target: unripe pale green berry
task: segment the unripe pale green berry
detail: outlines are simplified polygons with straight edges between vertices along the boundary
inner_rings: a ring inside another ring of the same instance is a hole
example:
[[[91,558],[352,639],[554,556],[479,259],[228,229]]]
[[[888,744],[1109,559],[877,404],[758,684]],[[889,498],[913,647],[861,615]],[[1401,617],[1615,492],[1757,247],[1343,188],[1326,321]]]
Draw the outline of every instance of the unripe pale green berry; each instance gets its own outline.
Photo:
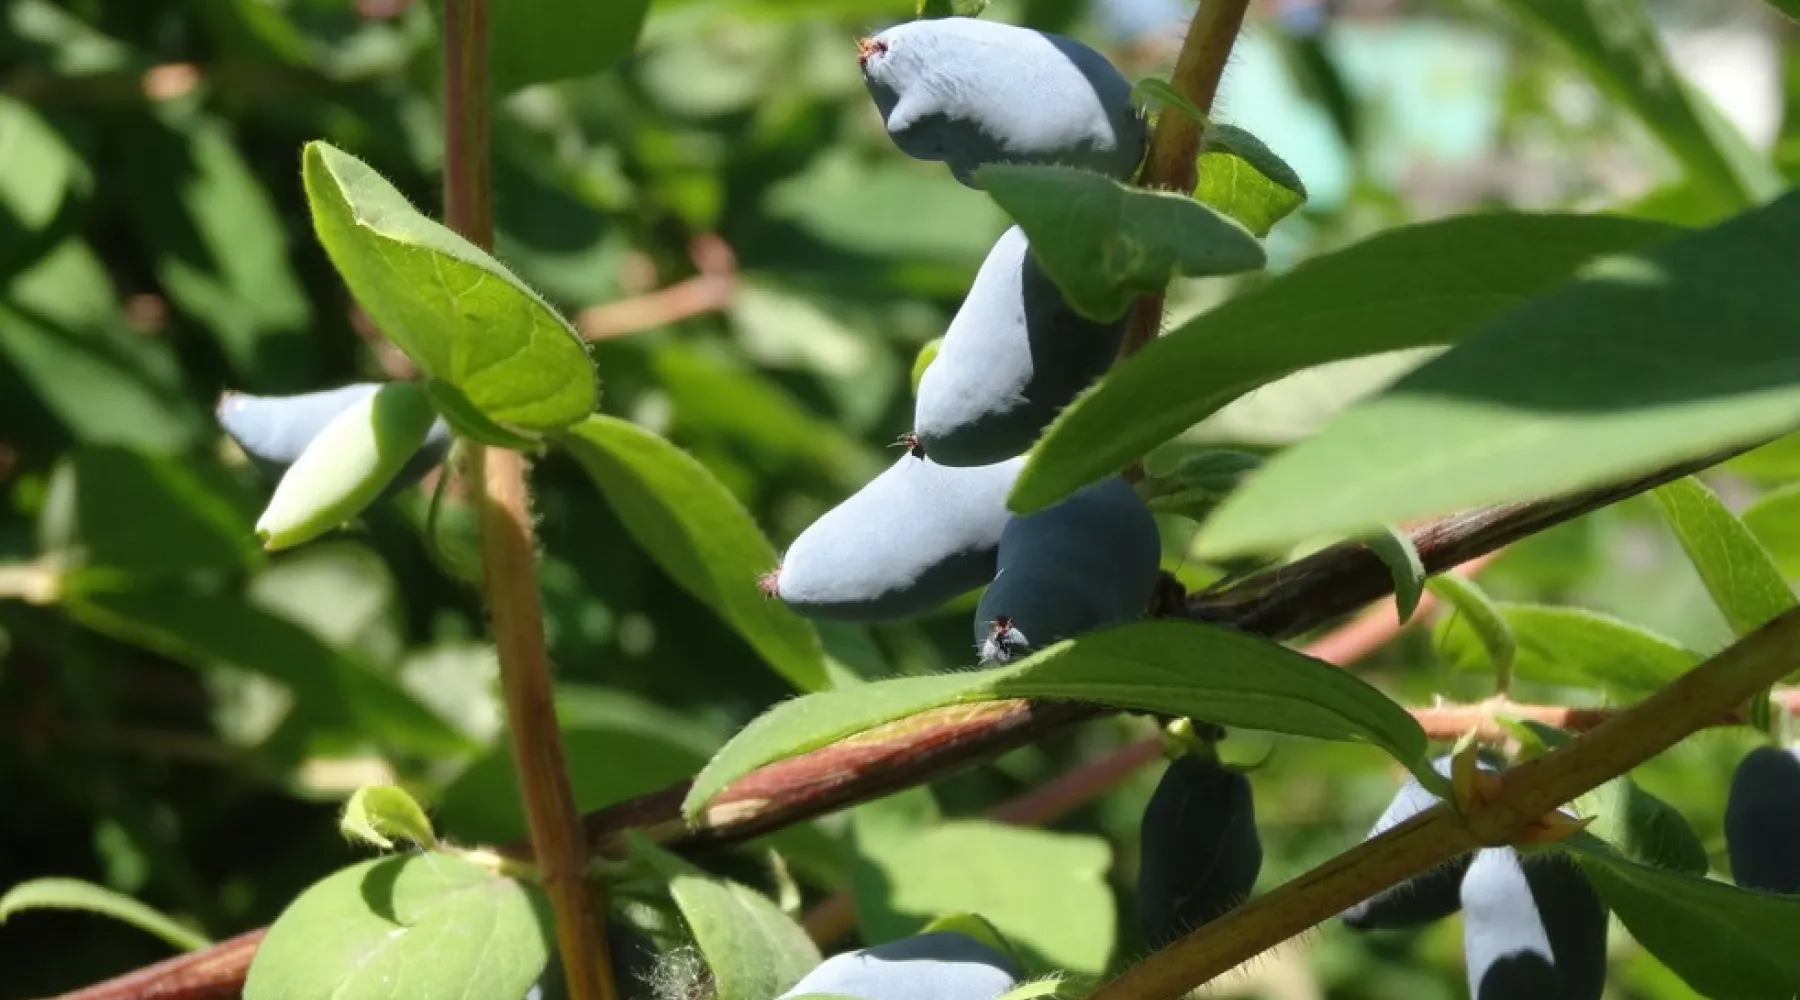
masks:
[[[300,545],[343,524],[373,502],[414,456],[429,434],[436,416],[423,385],[411,382],[391,382],[338,414],[317,435],[283,475],[255,529],[265,548],[272,551]]]

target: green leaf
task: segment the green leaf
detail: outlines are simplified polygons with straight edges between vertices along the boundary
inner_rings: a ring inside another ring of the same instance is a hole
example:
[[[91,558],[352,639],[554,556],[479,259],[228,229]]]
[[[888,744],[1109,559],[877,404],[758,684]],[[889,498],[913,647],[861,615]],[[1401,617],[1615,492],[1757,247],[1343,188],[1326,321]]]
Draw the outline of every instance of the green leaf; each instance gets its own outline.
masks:
[[[1763,546],[1783,576],[1789,579],[1800,579],[1800,483],[1792,483],[1763,495],[1743,510],[1741,516],[1743,523]]]
[[[390,849],[394,846],[390,836],[404,838],[429,850],[437,848],[438,841],[430,820],[417,802],[404,789],[391,785],[369,785],[356,790],[347,801],[340,816],[339,831],[347,838],[366,842],[383,849]]]
[[[651,363],[656,382],[675,404],[675,430],[682,435],[723,437],[748,449],[773,471],[796,465],[854,489],[879,472],[887,463],[873,460],[861,446],[833,422],[820,418],[777,384],[746,366],[734,365],[681,345],[669,344],[658,349]],[[755,420],[743,420],[744,414],[755,414]]]
[[[1426,585],[1436,596],[1451,606],[1458,616],[1465,620],[1485,651],[1497,677],[1509,680],[1513,673],[1517,657],[1518,643],[1510,625],[1497,606],[1479,585],[1464,577],[1452,573],[1430,578]]]
[[[394,187],[366,164],[321,141],[304,147],[303,176],[317,236],[353,294],[384,333],[428,375],[452,385],[491,420],[529,430],[551,430],[572,424],[592,412],[598,399],[595,378],[583,341],[563,317],[492,257],[443,226],[418,213]],[[509,4],[513,7],[538,9],[543,4]]]
[[[1653,490],[1652,495],[1713,600],[1736,635],[1744,636],[1796,605],[1796,598],[1771,556],[1748,527],[1729,510],[1709,488],[1691,475]]]
[[[1165,79],[1149,76],[1138,81],[1133,87],[1133,99],[1141,104],[1153,99],[1203,127],[1209,125],[1209,116]]]
[[[1655,691],[1701,661],[1700,655],[1663,636],[1605,614],[1576,608],[1501,603],[1498,610],[1516,639],[1515,675],[1524,679],[1574,687],[1601,686],[1617,696],[1636,697]],[[1438,626],[1433,642],[1442,661],[1456,669],[1491,668],[1491,659],[1467,617],[1449,615]]]
[[[1568,278],[1579,265],[1595,256],[1645,247],[1680,231],[1666,225],[1603,216],[1472,215],[1392,230],[1342,250],[1310,260],[1173,330],[1118,366],[1059,415],[1034,450],[1008,502],[1016,512],[1039,511],[1086,484],[1104,479],[1247,392],[1307,367],[1367,355],[1454,342],[1504,310]]]
[[[781,994],[822,961],[819,952],[803,928],[767,898],[736,882],[706,874],[634,833],[630,835],[633,857],[641,858],[668,881],[669,890],[713,976],[716,1000],[764,1000]]]
[[[632,52],[646,19],[651,0],[534,0],[528,3],[504,2],[490,7],[490,64],[495,93],[503,94],[527,85],[596,74],[606,70]]]
[[[540,440],[510,430],[492,421],[469,401],[465,395],[448,383],[434,379],[423,383],[433,407],[457,436],[469,439],[480,444],[532,453],[542,452]]]
[[[1765,0],[1769,5],[1790,19],[1800,21],[1800,0]]]
[[[1400,529],[1390,526],[1366,539],[1366,544],[1388,569],[1393,579],[1398,618],[1402,625],[1408,621],[1416,609],[1427,580],[1427,572],[1419,554],[1409,535]]]
[[[1709,869],[1708,854],[1698,836],[1682,815],[1666,801],[1646,791],[1628,776],[1619,776],[1576,800],[1575,807],[1580,815],[1595,817],[1589,831],[1617,848],[1629,857],[1654,867],[1704,877]]]
[[[1265,238],[1276,223],[1298,209],[1308,199],[1305,187],[1297,173],[1254,135],[1236,126],[1217,124],[1207,126],[1198,165],[1198,180],[1194,198],[1239,222],[1255,236]]]
[[[979,17],[988,5],[988,0],[919,0],[917,7],[917,18],[922,19],[958,16],[963,17]]]
[[[135,333],[126,322],[105,268],[84,242],[68,239],[11,281],[0,294],[0,358],[12,367],[33,396],[76,438],[85,442],[128,445],[166,452],[182,450],[197,440],[203,421],[168,342]],[[0,398],[0,413],[21,401]]]
[[[94,446],[69,452],[52,474],[40,528],[45,551],[90,571],[103,570],[140,580],[210,571],[231,572],[253,567],[263,561],[250,533],[249,501],[216,466],[183,459],[155,457],[118,447]]]
[[[557,439],[587,471],[632,536],[677,583],[716,612],[764,657],[770,666],[805,692],[829,687],[821,644],[812,625],[760,591],[757,578],[776,566],[779,559],[750,516],[723,485],[686,452],[630,422],[596,414]]]
[[[1706,98],[1683,81],[1664,49],[1641,0],[1503,0],[1504,5],[1530,26],[1559,44],[1606,94],[1636,116],[1684,166],[1693,181],[1705,189],[1720,212],[1736,211],[1774,196],[1783,187],[1781,178]]]
[[[1784,436],[1735,457],[1722,467],[1727,470],[1764,484],[1782,484],[1800,481],[1800,432]]]
[[[522,997],[537,980],[550,956],[551,936],[548,907],[537,889],[457,858],[437,853],[374,860],[338,871],[308,888],[280,915],[258,947],[244,987],[244,1000],[385,1000],[402,995],[420,1000],[468,997]]]
[[[65,596],[64,606],[72,618],[97,631],[152,650],[197,668],[230,667],[267,677],[288,687],[296,700],[296,711],[341,738],[371,739],[425,755],[455,755],[469,751],[472,742],[363,660],[331,649],[310,632],[251,605],[235,595],[192,593],[165,588],[154,591],[121,593],[73,592]]]
[[[1262,268],[1267,261],[1261,244],[1236,221],[1178,194],[1134,188],[1094,174],[1063,167],[1007,165],[989,165],[975,172],[980,185],[1027,232],[1033,254],[1076,310],[1092,318],[1107,320],[1120,316],[1138,294],[1160,291],[1177,275],[1195,277],[1238,273]]]
[[[721,736],[672,711],[621,691],[564,684],[557,687],[556,706],[570,785],[576,808],[583,813],[680,782],[700,769],[722,741]],[[436,810],[440,823],[451,837],[462,842],[496,843],[528,833],[511,747],[502,741],[462,770],[440,795]]]
[[[1746,890],[1690,874],[1650,866],[1627,857],[1590,835],[1581,834],[1562,842],[1633,937],[1698,992],[1715,1000],[1790,1000],[1800,979],[1800,950],[1794,947],[1793,928],[1800,926],[1800,896],[1782,896]]]
[[[1146,500],[1152,511],[1181,515],[1200,522],[1263,461],[1262,456],[1253,453],[1226,449],[1204,451],[1185,457],[1167,475],[1160,478],[1157,493]]]
[[[211,945],[209,939],[133,898],[102,886],[71,878],[48,877],[35,879],[17,884],[0,897],[0,925],[21,912],[40,909],[79,910],[98,914],[119,920],[160,938],[172,946],[187,951],[195,951]]]
[[[122,160],[125,205],[156,268],[157,280],[177,308],[193,317],[216,341],[241,383],[269,391],[301,391],[314,386],[320,359],[313,336],[311,305],[290,262],[287,227],[261,180],[239,154],[228,128],[215,118],[201,116],[177,134],[154,124],[133,135],[132,155]]]
[[[750,723],[698,774],[683,806],[692,817],[731,782],[759,767],[934,708],[1016,698],[1067,700],[1202,719],[1230,727],[1265,730],[1329,740],[1370,743],[1385,750],[1434,789],[1444,784],[1427,762],[1425,734],[1404,708],[1349,673],[1264,639],[1223,627],[1185,621],[1151,620],[1096,632],[1057,644],[1007,666],[977,671],[893,679],[807,696],[781,704]]]
[[[0,94],[0,281],[9,278],[57,243],[72,230],[93,183],[92,171],[70,142],[27,103]]]
[[[858,826],[856,868],[853,879],[860,928],[870,941],[887,941],[923,932],[938,914],[961,911],[981,914],[1026,956],[1028,969],[1063,969],[1098,975],[1106,969],[1117,936],[1116,906],[1106,879],[1113,862],[1111,848],[1103,838],[1020,828],[982,820],[968,820],[869,836]]]
[[[1572,805],[1577,814],[1592,820],[1587,830],[1633,859],[1661,868],[1704,877],[1710,862],[1704,846],[1684,817],[1664,800],[1644,790],[1627,775],[1621,775],[1577,798]],[[1566,731],[1534,720],[1522,719],[1512,725],[1532,756],[1563,746],[1572,738]]]
[[[1783,263],[1800,255],[1800,193],[1708,229],[1696,231],[1639,255],[1610,259],[1588,270],[1586,277],[1501,316],[1464,344],[1428,362],[1377,397],[1350,409],[1315,437],[1278,455],[1221,507],[1197,540],[1198,552],[1209,557],[1271,550],[1323,535],[1347,535],[1446,511],[1582,490],[1775,436],[1800,425],[1800,341],[1786,333],[1800,320],[1800,287]]]

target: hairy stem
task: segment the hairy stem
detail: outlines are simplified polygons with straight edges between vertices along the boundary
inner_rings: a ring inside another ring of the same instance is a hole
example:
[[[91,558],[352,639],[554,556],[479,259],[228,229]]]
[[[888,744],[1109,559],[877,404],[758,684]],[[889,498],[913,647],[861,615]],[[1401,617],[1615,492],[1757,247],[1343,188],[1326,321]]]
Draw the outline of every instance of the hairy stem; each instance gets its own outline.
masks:
[[[518,452],[473,445],[468,448],[468,474],[477,498],[486,601],[499,663],[514,757],[536,863],[554,915],[556,937],[569,994],[575,1000],[617,1000],[597,889],[587,880],[585,842],[569,782],[553,705],[553,689],[544,636],[525,461]],[[492,248],[493,226],[489,179],[490,120],[487,75],[487,0],[443,0],[445,136],[445,216],[448,225],[482,248]]]
[[[1198,929],[1130,969],[1092,995],[1092,1000],[1173,1000],[1381,890],[1479,846],[1506,842],[1531,822],[1664,751],[1687,736],[1723,717],[1800,665],[1800,611],[1786,613],[1653,695],[1550,753],[1504,772],[1497,795],[1459,815],[1447,802],[1327,862],[1285,885]]]
[[[1209,0],[1201,4],[1190,24],[1170,81],[1172,88],[1203,113],[1209,114],[1232,47],[1241,29],[1249,0]],[[1169,108],[1159,117],[1137,182],[1142,187],[1192,192],[1197,180],[1197,160],[1202,140],[1202,126],[1177,109]],[[1119,354],[1121,359],[1134,354],[1157,335],[1163,317],[1164,295],[1160,292],[1140,297],[1133,304]]]

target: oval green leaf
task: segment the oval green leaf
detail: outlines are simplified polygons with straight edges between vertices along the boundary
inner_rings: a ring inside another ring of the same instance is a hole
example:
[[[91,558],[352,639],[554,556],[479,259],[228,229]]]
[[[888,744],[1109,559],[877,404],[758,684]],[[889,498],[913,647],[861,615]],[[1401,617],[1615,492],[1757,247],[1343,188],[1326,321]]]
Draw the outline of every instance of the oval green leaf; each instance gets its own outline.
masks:
[[[1750,444],[1800,426],[1800,292],[1788,263],[1800,256],[1800,192],[1712,228],[1693,232],[1641,254],[1610,259],[1589,269],[1584,278],[1504,314],[1468,341],[1424,364],[1383,393],[1339,416],[1318,435],[1277,456],[1221,507],[1197,539],[1197,551],[1208,557],[1275,551],[1315,536],[1359,534],[1379,526],[1460,509],[1582,490]]]
[[[803,928],[766,897],[737,882],[707,874],[634,834],[631,839],[632,855],[667,880],[670,893],[714,978],[713,1000],[767,1000],[789,989],[821,961],[820,953]]]
[[[1310,261],[1182,325],[1121,364],[1058,416],[1034,450],[1008,502],[1022,514],[1042,509],[1080,488],[1113,474],[1245,393],[1302,369],[1338,360],[1455,342],[1492,317],[1571,277],[1579,265],[1600,255],[1644,248],[1681,232],[1675,227],[1639,220],[1593,216],[1495,214],[1469,216],[1399,228]]]
[[[1302,206],[1308,195],[1298,174],[1258,138],[1242,128],[1215,123],[1207,127],[1197,167],[1195,199],[1237,221],[1257,237],[1266,237],[1275,224]]]
[[[429,376],[451,384],[492,421],[526,429],[551,430],[572,424],[592,412],[598,400],[595,375],[582,340],[564,318],[495,259],[447,228],[419,213],[393,185],[364,163],[324,142],[308,143],[303,155],[303,178],[317,236],[353,294],[383,332]]]
[[[1079,313],[1104,321],[1120,316],[1138,294],[1160,291],[1176,276],[1200,277],[1258,270],[1267,262],[1262,246],[1242,225],[1212,208],[1177,194],[1134,188],[1095,174],[1064,167],[1009,165],[990,165],[976,171],[976,180],[1027,233],[1033,255]]]
[[[383,849],[392,849],[392,837],[400,837],[427,849],[436,849],[438,842],[430,820],[416,800],[402,788],[392,785],[369,785],[357,789],[346,802],[339,821],[340,833],[347,838],[359,840]]]
[[[630,422],[595,414],[557,439],[589,474],[634,539],[679,585],[715,611],[776,670],[804,692],[829,688],[821,643],[815,627],[760,591],[757,579],[777,565],[779,559],[746,510],[706,468],[680,448]]]
[[[1651,494],[1713,600],[1735,635],[1744,636],[1796,605],[1795,593],[1784,579],[1773,558],[1743,521],[1733,514],[1707,486],[1691,475],[1652,490]]]
[[[1222,725],[1348,742],[1364,742],[1380,747],[1434,788],[1443,781],[1428,765],[1426,735],[1409,713],[1374,687],[1330,665],[1254,635],[1198,622],[1152,619],[1063,641],[1010,665],[985,670],[894,679],[810,695],[778,705],[743,728],[697,776],[683,806],[692,817],[730,783],[757,768],[930,709],[1016,698],[1065,700],[1204,719]]]
[[[463,860],[440,853],[374,860],[336,872],[307,889],[277,919],[256,951],[244,989],[245,1000],[386,1000],[401,995],[418,1000],[455,1000],[466,997],[523,997],[542,972],[550,954],[550,913],[538,890]]]

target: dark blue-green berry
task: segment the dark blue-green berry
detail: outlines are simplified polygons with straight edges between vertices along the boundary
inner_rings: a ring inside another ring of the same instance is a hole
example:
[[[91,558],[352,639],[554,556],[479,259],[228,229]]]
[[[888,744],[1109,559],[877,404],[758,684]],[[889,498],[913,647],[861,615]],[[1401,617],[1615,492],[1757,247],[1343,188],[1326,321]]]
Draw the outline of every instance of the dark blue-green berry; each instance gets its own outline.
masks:
[[[1151,948],[1161,948],[1187,932],[1222,915],[1248,898],[1259,874],[1263,855],[1257,831],[1251,785],[1246,775],[1187,754],[1170,763],[1146,808],[1141,826],[1137,905],[1141,931]]]
[[[1085,488],[1045,510],[1012,519],[999,538],[997,572],[978,605],[974,627],[975,642],[983,663],[1003,663],[1058,640],[1141,616],[1157,585],[1161,548],[1154,518],[1131,485],[1116,477]]]
[[[1800,894],[1800,747],[1783,749],[1764,745],[1748,753],[1736,768],[1728,794],[1725,818],[1725,831],[1733,878],[1739,886],[1773,893]]]

